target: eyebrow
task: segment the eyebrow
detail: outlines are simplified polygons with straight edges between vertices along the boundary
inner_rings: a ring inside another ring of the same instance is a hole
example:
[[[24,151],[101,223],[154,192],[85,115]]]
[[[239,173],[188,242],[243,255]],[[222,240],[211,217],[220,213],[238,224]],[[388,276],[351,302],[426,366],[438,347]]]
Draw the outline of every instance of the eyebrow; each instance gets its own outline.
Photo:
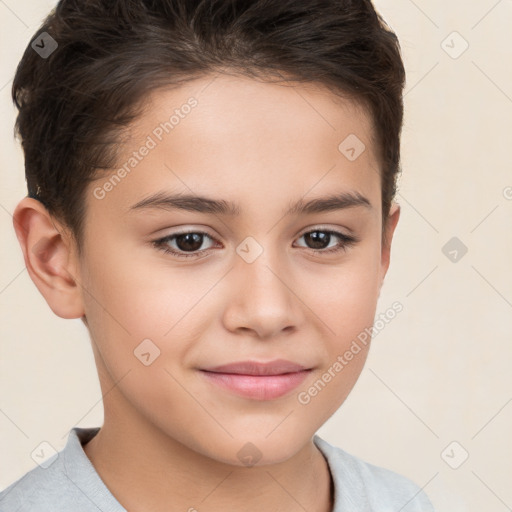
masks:
[[[151,195],[130,207],[130,211],[144,210],[148,209],[181,210],[211,214],[217,214],[229,216],[238,216],[241,212],[240,206],[232,202],[189,194],[172,194],[162,191]],[[370,201],[358,192],[345,192],[307,201],[301,199],[294,203],[289,204],[287,210],[282,214],[289,215],[312,214],[333,211],[362,206],[368,209],[373,209]]]

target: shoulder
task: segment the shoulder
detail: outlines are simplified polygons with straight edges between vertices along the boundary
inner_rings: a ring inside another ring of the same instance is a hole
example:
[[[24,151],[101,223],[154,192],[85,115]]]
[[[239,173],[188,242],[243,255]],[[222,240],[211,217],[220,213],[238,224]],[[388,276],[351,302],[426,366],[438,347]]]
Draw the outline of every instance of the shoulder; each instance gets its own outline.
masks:
[[[45,467],[38,466],[31,470],[0,492],[0,511],[5,512],[23,511],[43,512],[55,510],[55,504],[60,503],[64,500],[66,495],[62,493],[66,486],[66,478],[62,463],[61,451],[49,459],[45,461]]]
[[[393,471],[369,463],[331,444],[315,435],[314,442],[326,458],[330,468],[335,488],[335,507],[334,511],[354,508],[382,512],[401,510],[403,512],[434,512],[434,508],[426,495],[419,486],[409,479]]]
[[[83,512],[96,512],[100,510],[104,512],[126,512],[123,507],[119,504],[106,487],[83,451],[82,445],[88,441],[98,432],[99,428],[77,428],[71,430],[65,447],[17,480],[0,492],[0,512],[68,512],[72,510],[79,510]]]

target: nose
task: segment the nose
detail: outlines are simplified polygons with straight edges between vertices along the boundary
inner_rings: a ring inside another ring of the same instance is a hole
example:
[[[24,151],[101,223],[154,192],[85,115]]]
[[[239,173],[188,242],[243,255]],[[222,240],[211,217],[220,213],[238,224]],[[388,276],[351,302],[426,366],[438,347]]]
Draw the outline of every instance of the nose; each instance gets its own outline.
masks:
[[[283,333],[291,333],[299,327],[302,320],[300,305],[300,299],[294,290],[290,268],[286,267],[285,257],[265,249],[262,254],[251,263],[237,256],[232,271],[228,274],[230,291],[224,314],[224,323],[226,328],[233,332],[240,332],[264,339],[273,338]]]

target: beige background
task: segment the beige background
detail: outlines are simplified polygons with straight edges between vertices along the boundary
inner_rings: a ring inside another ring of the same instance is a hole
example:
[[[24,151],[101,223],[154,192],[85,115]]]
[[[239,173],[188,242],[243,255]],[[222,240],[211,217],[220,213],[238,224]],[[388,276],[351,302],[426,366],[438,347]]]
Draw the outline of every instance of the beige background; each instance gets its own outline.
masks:
[[[510,370],[512,351],[512,187],[512,118],[512,0],[379,0],[374,3],[400,37],[407,69],[406,116],[403,138],[403,174],[397,199],[403,209],[395,240],[390,271],[377,310],[383,312],[397,299],[405,308],[376,338],[364,372],[346,403],[318,432],[323,438],[375,464],[396,470],[424,486],[439,512],[499,512],[512,509],[512,374]],[[72,426],[94,426],[102,424],[102,401],[87,333],[80,320],[62,320],[53,314],[27,274],[10,217],[16,204],[26,193],[21,150],[11,137],[15,111],[10,102],[11,80],[20,55],[54,2],[46,0],[0,0],[0,48],[2,63],[0,78],[1,142],[0,226],[1,230],[0,267],[0,490],[36,465],[30,454],[44,440],[60,451]],[[455,236],[469,248],[467,254],[454,264],[441,250]],[[470,457],[457,469],[450,468],[462,459],[465,449]],[[467,42],[469,48],[458,57]]]

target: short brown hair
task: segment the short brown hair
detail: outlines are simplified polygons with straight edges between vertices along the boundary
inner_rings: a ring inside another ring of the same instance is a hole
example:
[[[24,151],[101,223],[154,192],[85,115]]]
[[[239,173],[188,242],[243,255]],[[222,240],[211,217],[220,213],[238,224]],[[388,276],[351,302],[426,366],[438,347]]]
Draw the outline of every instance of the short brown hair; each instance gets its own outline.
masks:
[[[284,74],[298,81],[317,82],[328,86],[332,92],[352,97],[368,110],[374,123],[381,168],[382,216],[386,220],[395,193],[400,161],[400,136],[403,119],[403,92],[405,73],[397,38],[375,10],[370,0],[61,0],[43,23],[33,40],[46,31],[59,45],[47,58],[42,58],[29,44],[18,66],[12,88],[13,99],[19,111],[16,124],[25,155],[25,170],[29,196],[39,200],[49,212],[71,229],[80,251],[85,213],[85,192],[87,184],[98,177],[98,172],[114,166],[120,131],[137,117],[141,102],[148,93],[162,86],[177,85],[221,69],[254,77]]]

